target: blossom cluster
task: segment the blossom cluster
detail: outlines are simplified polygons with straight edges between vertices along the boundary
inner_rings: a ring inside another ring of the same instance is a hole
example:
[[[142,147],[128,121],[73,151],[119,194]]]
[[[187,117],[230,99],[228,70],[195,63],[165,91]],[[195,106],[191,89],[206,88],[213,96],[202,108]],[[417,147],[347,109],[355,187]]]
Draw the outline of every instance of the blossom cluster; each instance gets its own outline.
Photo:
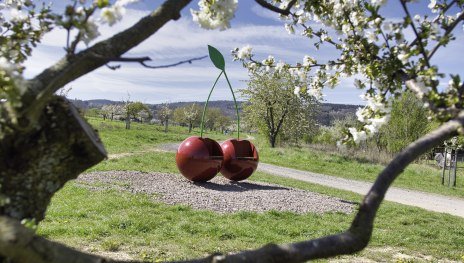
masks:
[[[209,29],[217,29],[224,30],[230,28],[230,21],[234,16],[235,12],[237,8],[238,0],[216,0],[212,1],[208,0],[200,0],[198,3],[199,7],[199,11],[190,9],[194,21],[198,23],[202,28]]]

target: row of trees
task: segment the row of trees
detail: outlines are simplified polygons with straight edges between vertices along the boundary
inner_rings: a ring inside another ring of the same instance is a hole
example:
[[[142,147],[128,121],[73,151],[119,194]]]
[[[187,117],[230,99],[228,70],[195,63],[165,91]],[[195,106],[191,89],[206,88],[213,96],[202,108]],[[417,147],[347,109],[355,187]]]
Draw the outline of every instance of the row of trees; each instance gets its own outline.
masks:
[[[126,129],[130,129],[130,124],[132,120],[139,122],[146,122],[152,119],[153,115],[148,106],[140,102],[133,102],[127,101],[121,104],[111,104],[105,105],[100,108],[93,108],[86,110],[85,115],[92,116],[101,116],[104,120],[108,119],[113,120],[115,119],[120,120],[124,120],[126,123]]]
[[[167,105],[162,107],[158,112],[159,119],[166,127],[168,119],[171,118],[175,122],[182,126],[187,126],[190,133],[194,127],[200,127],[201,120],[201,116],[203,109],[201,106],[195,103],[194,103],[180,107],[173,110],[167,110],[169,109]],[[224,114],[220,108],[216,108],[208,108],[206,112],[205,119],[204,128],[213,131],[219,131],[223,134],[232,123],[230,118]],[[159,118],[163,115],[163,119]]]
[[[194,127],[200,127],[202,107],[196,103],[188,104],[184,106],[173,109],[166,103],[161,105],[159,109],[154,112],[151,111],[148,106],[140,102],[131,102],[127,102],[118,104],[109,104],[105,105],[100,108],[92,108],[87,110],[85,114],[89,116],[98,116],[104,119],[115,120],[122,120],[126,121],[126,128],[130,130],[130,123],[132,119],[138,122],[148,122],[155,118],[165,127],[165,132],[168,132],[169,123],[173,122],[179,125],[188,127],[190,133]],[[222,133],[226,131],[232,123],[230,118],[224,114],[220,108],[213,108],[208,108],[205,117],[205,129],[212,131],[219,131]]]

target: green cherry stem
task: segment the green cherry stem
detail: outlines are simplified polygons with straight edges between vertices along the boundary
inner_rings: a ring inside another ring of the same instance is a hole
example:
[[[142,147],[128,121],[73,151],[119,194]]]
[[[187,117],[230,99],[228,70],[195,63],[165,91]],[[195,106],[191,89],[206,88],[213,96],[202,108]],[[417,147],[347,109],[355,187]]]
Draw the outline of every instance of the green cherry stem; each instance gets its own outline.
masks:
[[[200,137],[203,138],[204,123],[205,115],[207,107],[208,104],[212,93],[219,79],[223,73],[225,74],[224,70],[223,72],[222,70],[221,72],[218,76],[213,85],[208,96],[206,103],[205,103],[202,115],[201,122],[201,130]],[[226,78],[227,80],[227,77]]]
[[[239,140],[240,136],[240,119],[239,114],[238,107],[234,92],[231,85],[229,80],[225,71],[223,71],[224,75],[226,79],[232,94],[234,101],[236,111],[237,119],[237,140]]]

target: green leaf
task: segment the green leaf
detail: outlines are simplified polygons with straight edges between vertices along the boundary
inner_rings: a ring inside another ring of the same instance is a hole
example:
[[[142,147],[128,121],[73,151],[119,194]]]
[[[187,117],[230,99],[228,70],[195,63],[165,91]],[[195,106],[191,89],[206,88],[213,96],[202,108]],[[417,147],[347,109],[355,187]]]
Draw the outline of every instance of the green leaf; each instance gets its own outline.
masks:
[[[214,65],[219,69],[223,71],[225,70],[225,61],[223,56],[220,52],[220,51],[213,47],[209,45],[208,44],[208,49],[210,58]]]

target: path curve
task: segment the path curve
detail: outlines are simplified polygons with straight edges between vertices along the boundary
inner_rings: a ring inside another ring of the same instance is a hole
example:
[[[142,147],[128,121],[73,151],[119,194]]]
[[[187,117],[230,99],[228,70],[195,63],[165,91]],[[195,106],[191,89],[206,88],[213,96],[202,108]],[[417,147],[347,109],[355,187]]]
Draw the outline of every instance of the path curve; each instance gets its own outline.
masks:
[[[419,207],[434,212],[446,213],[464,218],[464,199],[462,199],[435,194],[417,191],[394,187],[390,187],[386,193],[385,200],[407,205]],[[260,163],[257,170],[263,172],[270,174],[298,180],[353,192],[365,195],[371,187],[372,183],[353,180],[320,174],[288,168],[278,166],[264,163]]]

